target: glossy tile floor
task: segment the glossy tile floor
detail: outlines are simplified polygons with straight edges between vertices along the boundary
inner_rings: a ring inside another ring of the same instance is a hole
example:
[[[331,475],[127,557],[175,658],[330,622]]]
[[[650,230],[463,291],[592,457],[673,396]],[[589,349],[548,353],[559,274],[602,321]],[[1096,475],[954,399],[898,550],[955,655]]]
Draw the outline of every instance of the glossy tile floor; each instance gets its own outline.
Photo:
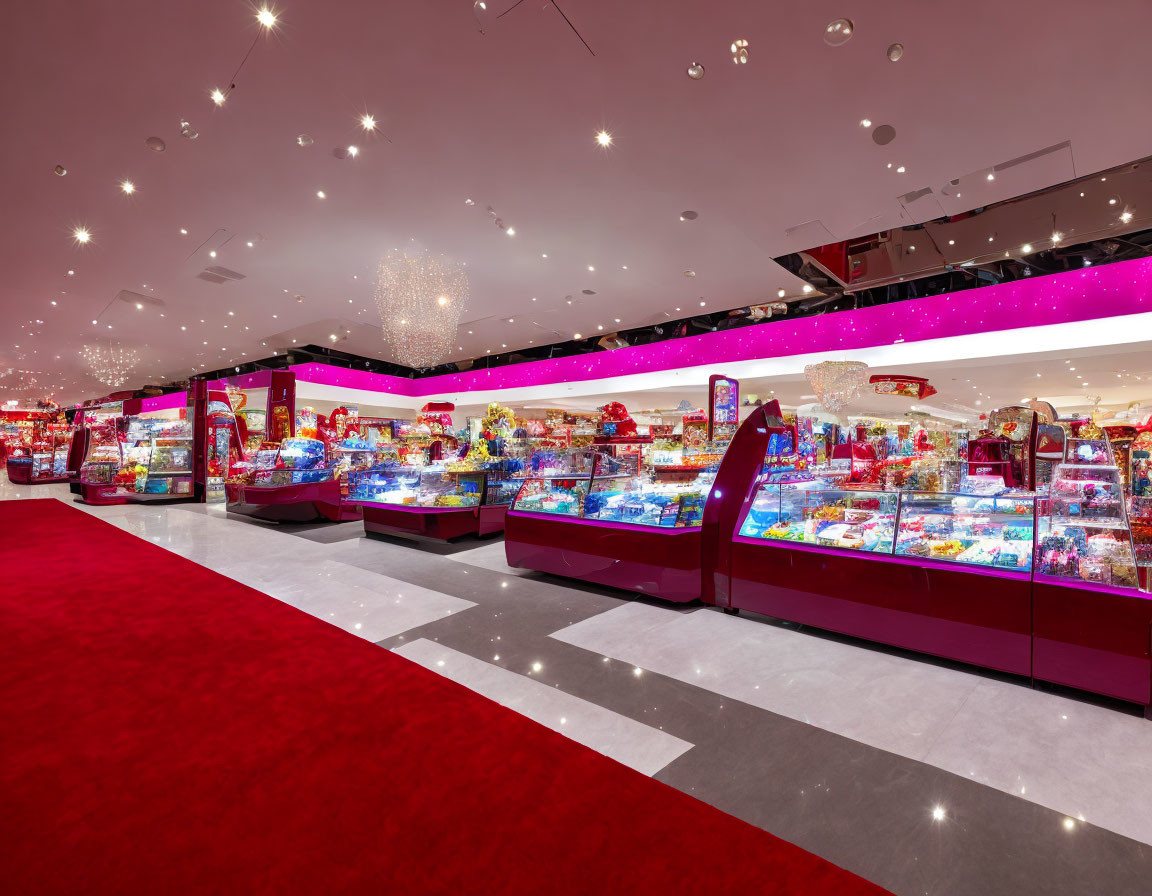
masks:
[[[361,523],[272,526],[226,515],[222,506],[171,505],[84,508],[118,526],[426,666],[602,753],[777,834],[901,894],[1142,894],[1152,893],[1152,726],[1131,707],[1030,688],[1028,682],[750,616],[733,617],[703,606],[667,606],[601,588],[505,567],[501,540],[432,545],[364,538]],[[2,483],[0,497],[70,497],[65,486],[20,487]]]

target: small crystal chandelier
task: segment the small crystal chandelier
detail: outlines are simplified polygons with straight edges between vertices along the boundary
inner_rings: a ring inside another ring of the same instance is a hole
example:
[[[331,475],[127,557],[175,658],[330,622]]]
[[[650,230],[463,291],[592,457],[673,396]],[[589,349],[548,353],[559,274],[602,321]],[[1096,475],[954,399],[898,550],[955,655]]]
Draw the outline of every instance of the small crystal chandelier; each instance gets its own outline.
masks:
[[[449,353],[454,342],[463,306],[469,295],[469,281],[461,266],[451,259],[422,253],[391,252],[380,262],[376,292],[376,302],[385,338],[399,363],[418,369],[434,366]]]
[[[83,345],[81,352],[97,379],[104,384],[115,388],[125,383],[139,362],[137,350],[120,346]]]
[[[812,387],[820,404],[828,411],[837,415],[853,400],[860,394],[864,385],[864,375],[868,365],[859,361],[826,361],[804,367],[805,376]]]

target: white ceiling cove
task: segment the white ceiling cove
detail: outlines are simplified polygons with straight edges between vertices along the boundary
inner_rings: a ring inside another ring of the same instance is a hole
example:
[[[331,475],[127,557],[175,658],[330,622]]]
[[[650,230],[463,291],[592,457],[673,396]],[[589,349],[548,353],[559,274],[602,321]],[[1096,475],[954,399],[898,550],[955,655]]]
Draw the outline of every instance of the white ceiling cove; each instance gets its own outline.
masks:
[[[941,214],[899,198],[964,178],[954,214],[1152,153],[1147,84],[1152,83],[1152,3],[1116,0],[1104,8],[1066,0],[972,0],[959,10],[908,0],[803,3],[569,0],[561,4],[590,51],[549,2],[516,0],[409,2],[279,0],[275,28],[264,30],[246,0],[119,0],[115,5],[39,0],[6,10],[0,41],[4,232],[0,366],[31,370],[67,402],[107,391],[88,374],[79,350],[97,339],[135,347],[142,359],[132,384],[181,377],[312,341],[387,359],[372,296],[377,262],[389,248],[422,247],[466,262],[472,288],[452,359],[472,357],[763,300],[801,285],[771,260],[784,253]],[[840,48],[822,41],[827,22],[852,17],[856,33]],[[994,180],[975,175],[1064,142],[1067,149],[1009,166]],[[733,64],[729,47],[736,38],[748,40],[748,64]],[[892,125],[896,139],[878,146],[870,129]],[[888,62],[884,50],[898,40],[906,49],[900,62]],[[706,68],[699,81],[686,76],[692,61]],[[162,153],[145,146],[151,136],[166,142]],[[228,93],[222,106],[209,97],[215,87]],[[198,137],[180,136],[182,119]],[[354,144],[356,158],[335,157]]]

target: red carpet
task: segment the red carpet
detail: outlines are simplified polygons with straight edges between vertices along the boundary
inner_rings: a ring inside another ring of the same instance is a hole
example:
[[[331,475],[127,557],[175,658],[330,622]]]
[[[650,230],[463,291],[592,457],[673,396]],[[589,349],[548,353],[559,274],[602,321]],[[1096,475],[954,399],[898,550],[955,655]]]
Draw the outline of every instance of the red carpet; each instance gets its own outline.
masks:
[[[14,894],[616,893],[875,894],[885,892],[838,867],[595,753],[420,667],[55,500],[0,502],[0,638],[0,888]]]

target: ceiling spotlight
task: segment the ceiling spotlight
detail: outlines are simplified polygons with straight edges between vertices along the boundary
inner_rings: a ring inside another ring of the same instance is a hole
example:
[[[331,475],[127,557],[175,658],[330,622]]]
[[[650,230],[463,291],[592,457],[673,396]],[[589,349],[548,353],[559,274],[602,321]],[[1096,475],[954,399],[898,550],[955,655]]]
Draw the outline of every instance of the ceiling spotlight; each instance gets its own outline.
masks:
[[[574,333],[574,339],[578,340],[582,338],[582,334],[577,332],[578,333]]]
[[[254,245],[253,241],[247,241],[247,247],[251,248],[255,246]]]
[[[440,296],[437,300],[438,305],[443,306],[448,304],[449,300],[447,296]]]
[[[900,166],[896,169],[897,173],[905,173],[906,169],[905,166]]]
[[[326,193],[322,190],[318,190],[316,194],[318,198],[323,199],[327,198],[326,197]]]
[[[786,295],[786,291],[784,288],[780,288],[777,292],[778,298],[784,298]]]
[[[989,172],[986,179],[989,181],[994,181],[995,179],[995,175],[993,172]]]
[[[70,276],[74,276],[74,270],[71,270],[71,269],[67,271],[67,275]]]
[[[587,268],[589,272],[594,272],[595,270],[594,266],[590,265]]]
[[[1120,221],[1126,224],[1130,222],[1133,217],[1133,213],[1127,210],[1120,214]]]
[[[1033,250],[1032,244],[1026,243],[1021,248],[1022,254],[1031,254]]]
[[[256,15],[259,24],[266,28],[271,28],[275,26],[277,20],[275,14],[269,9],[263,6]]]
[[[211,95],[212,101],[218,106],[222,105],[225,102],[226,96],[220,89],[217,88],[212,90]]]
[[[358,157],[359,150],[357,146],[353,145],[347,148],[347,153],[349,157],[354,158]]]
[[[870,127],[872,123],[870,119],[865,118],[860,121],[860,127]]]
[[[1057,231],[1054,231],[1051,236],[1051,242],[1055,245],[1059,243],[1063,238],[1063,234]]]
[[[613,141],[612,135],[602,129],[596,135],[596,141],[600,147],[607,147],[611,145]]]
[[[369,131],[373,131],[376,127],[376,121],[371,115],[365,114],[360,118],[360,123],[364,130]]]
[[[686,72],[689,78],[695,80],[699,80],[703,78],[705,74],[705,69],[703,65],[697,62],[693,62],[689,64]]]
[[[314,138],[308,134],[299,134],[296,138],[297,144],[302,147],[306,147],[312,145],[314,142]]]
[[[129,181],[125,181],[120,184],[121,189],[125,194],[132,195],[135,191],[135,187],[133,182]]]
[[[209,255],[212,259],[217,257],[217,251],[213,249],[214,250],[210,250]]]
[[[946,814],[944,807],[938,805],[932,809],[932,818],[936,821],[944,821]]]
[[[180,228],[180,231],[181,235],[187,235],[188,233],[187,229],[185,228]]]
[[[514,227],[508,227],[505,231],[508,236],[514,236],[516,232]]]
[[[955,245],[955,241],[954,239],[950,239],[948,242],[948,245],[953,246]]]
[[[74,239],[81,244],[85,244],[89,242],[91,238],[90,232],[83,228],[76,228],[73,233]]]
[[[198,132],[194,130],[187,120],[182,119],[180,122],[180,134],[187,139],[194,140],[198,138]]]
[[[683,221],[694,220],[698,218],[698,213],[694,210],[684,210],[680,216],[680,220]]]
[[[803,293],[808,294],[814,291],[814,287],[807,283],[803,285],[802,290]]]
[[[67,174],[67,170],[61,165],[56,165],[53,170],[57,176],[64,176]]]
[[[748,41],[745,39],[738,39],[731,44],[730,49],[734,64],[746,64],[748,60]]]
[[[142,303],[136,303],[135,306],[137,310],[143,310],[143,306],[144,307]]]
[[[486,10],[486,4],[485,0],[475,0],[474,7],[482,10]]]

